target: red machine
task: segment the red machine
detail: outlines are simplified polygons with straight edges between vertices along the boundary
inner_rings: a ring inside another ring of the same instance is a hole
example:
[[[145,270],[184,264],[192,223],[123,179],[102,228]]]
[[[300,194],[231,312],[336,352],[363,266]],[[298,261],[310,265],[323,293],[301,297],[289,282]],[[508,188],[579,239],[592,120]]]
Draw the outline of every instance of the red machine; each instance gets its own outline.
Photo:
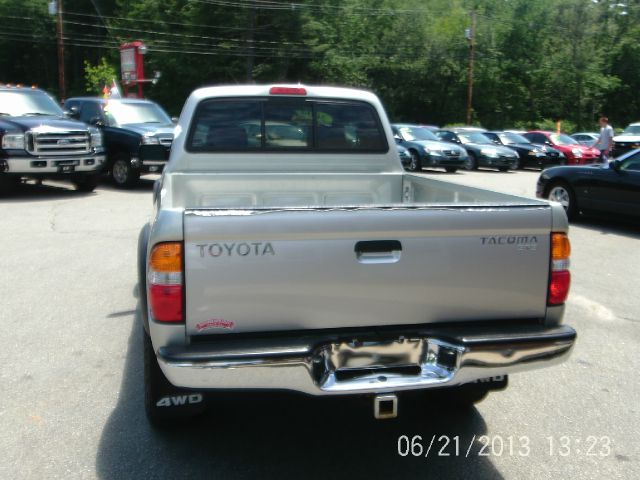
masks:
[[[120,47],[121,69],[122,83],[126,97],[143,98],[143,84],[149,82],[155,83],[159,77],[159,72],[156,73],[153,79],[145,79],[143,57],[147,52],[147,47],[142,41],[134,41],[134,42],[122,44]],[[129,88],[137,85],[137,92],[133,92],[129,93]]]

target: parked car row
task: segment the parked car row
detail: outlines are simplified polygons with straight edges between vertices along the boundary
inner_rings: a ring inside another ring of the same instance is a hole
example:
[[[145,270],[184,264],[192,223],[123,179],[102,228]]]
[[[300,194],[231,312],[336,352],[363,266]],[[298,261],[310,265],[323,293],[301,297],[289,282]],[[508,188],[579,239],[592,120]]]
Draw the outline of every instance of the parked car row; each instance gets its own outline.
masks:
[[[442,141],[428,128],[414,125],[402,124],[393,124],[392,129],[397,145],[409,152],[410,159],[406,167],[410,171],[420,171],[424,167],[437,167],[442,168],[451,173],[455,172],[460,168],[464,168],[468,162],[468,155],[465,149]]]
[[[593,151],[599,137],[599,132],[578,132],[570,135],[558,134],[548,131],[534,130],[530,131],[510,130],[506,132],[523,135],[528,138],[531,142],[540,146],[545,145],[552,147],[562,147],[561,150],[569,153],[568,158],[568,164],[584,164],[589,162],[593,157]],[[640,147],[640,122],[629,124],[622,133],[614,137],[614,142],[612,156],[616,157]],[[484,129],[476,127],[463,127],[469,130],[480,131],[486,134],[488,133]],[[429,126],[424,125],[434,132],[440,128],[429,125]],[[575,147],[576,143],[586,148],[586,150]],[[581,153],[587,153],[583,157]]]
[[[598,156],[589,149],[583,151],[582,147],[569,148],[569,151],[575,149],[578,153],[564,153],[565,136],[558,138],[550,132],[526,132],[522,135],[512,131],[489,131],[476,127],[461,127],[445,129],[409,124],[393,124],[392,128],[397,145],[408,152],[409,157],[403,152],[404,157],[403,164],[409,171],[420,171],[424,168],[443,168],[448,172],[454,172],[461,168],[472,170],[480,168],[489,168],[504,171],[526,168],[544,168],[555,165],[563,165],[569,163],[569,154],[575,164],[577,158],[583,158],[582,162],[594,160]]]

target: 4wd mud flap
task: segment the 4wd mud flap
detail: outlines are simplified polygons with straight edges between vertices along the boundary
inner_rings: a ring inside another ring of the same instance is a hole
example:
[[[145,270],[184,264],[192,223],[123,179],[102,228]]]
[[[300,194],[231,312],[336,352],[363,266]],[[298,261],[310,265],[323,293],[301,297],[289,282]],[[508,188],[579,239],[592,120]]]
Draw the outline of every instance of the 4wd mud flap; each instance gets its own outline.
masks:
[[[203,394],[197,393],[195,394],[166,396],[157,401],[156,404],[157,407],[180,407],[196,405],[204,403],[204,398]]]

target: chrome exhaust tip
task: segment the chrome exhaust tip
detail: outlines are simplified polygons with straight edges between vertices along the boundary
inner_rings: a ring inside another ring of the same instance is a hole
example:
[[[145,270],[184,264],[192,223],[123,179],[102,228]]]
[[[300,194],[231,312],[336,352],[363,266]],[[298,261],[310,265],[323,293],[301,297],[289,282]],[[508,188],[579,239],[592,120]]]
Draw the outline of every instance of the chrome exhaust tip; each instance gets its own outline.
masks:
[[[374,399],[374,417],[377,419],[388,419],[397,417],[397,413],[398,399],[395,394],[386,394],[382,395],[377,395]]]

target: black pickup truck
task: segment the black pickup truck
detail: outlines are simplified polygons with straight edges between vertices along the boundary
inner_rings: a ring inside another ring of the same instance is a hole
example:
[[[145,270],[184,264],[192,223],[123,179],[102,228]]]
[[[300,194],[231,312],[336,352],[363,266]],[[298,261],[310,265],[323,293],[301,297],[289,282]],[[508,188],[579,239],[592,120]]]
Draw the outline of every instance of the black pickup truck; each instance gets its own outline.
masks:
[[[148,173],[160,173],[166,164],[173,139],[174,126],[170,117],[158,104],[148,100],[127,98],[123,99],[105,99],[97,97],[75,97],[67,100],[64,106],[71,116],[100,129],[103,133],[107,156],[105,171],[109,172],[116,186],[123,188],[130,188],[136,184],[141,174]]]
[[[105,161],[102,139],[99,129],[68,118],[55,100],[44,91],[34,88],[0,84],[0,190],[5,191],[17,185],[24,179],[28,178],[40,180],[44,179],[69,180],[81,191],[90,192],[96,187],[97,179]]]

